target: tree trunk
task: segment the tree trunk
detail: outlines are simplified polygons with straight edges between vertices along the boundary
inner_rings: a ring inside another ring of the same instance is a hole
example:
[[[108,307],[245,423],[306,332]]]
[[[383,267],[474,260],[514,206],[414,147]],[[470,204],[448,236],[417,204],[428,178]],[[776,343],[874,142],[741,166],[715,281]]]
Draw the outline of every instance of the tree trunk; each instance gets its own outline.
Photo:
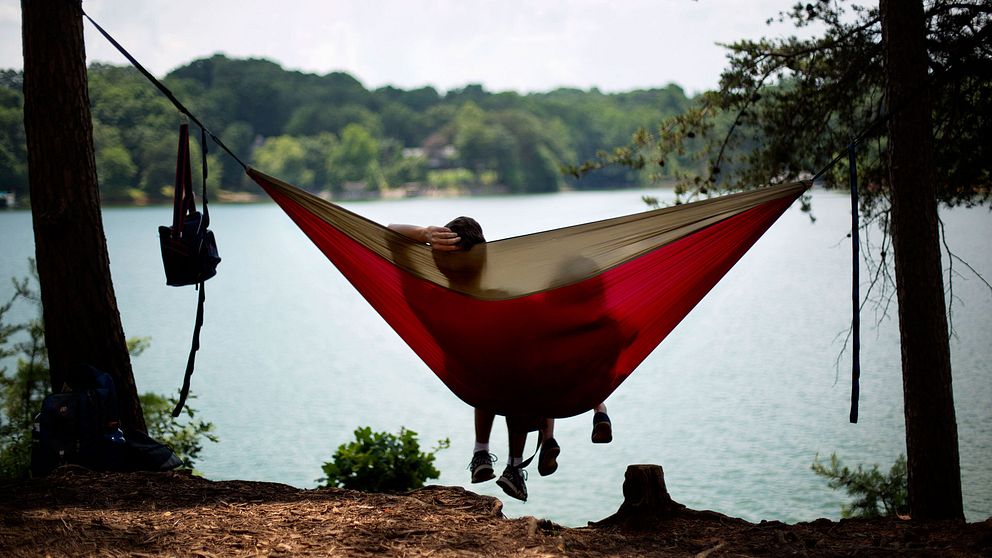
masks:
[[[613,515],[597,523],[598,526],[622,526],[634,528],[642,528],[654,525],[660,520],[671,518],[685,511],[685,506],[672,500],[665,484],[663,468],[659,465],[640,464],[636,465],[628,465],[622,489],[624,500],[617,512]]]
[[[887,95],[891,117],[889,121],[889,144],[891,200],[891,230],[893,243],[900,326],[906,431],[910,511],[913,519],[963,519],[957,431],[953,400],[950,355],[938,228],[936,184],[933,162],[931,112],[928,83],[923,2],[918,1],[879,0],[887,76]]]
[[[24,123],[28,152],[29,183],[43,314],[53,390],[61,392],[66,369],[86,362],[114,376],[123,425],[145,430],[110,273],[108,252],[102,223],[90,115],[80,0],[41,1],[21,0],[24,65]]]

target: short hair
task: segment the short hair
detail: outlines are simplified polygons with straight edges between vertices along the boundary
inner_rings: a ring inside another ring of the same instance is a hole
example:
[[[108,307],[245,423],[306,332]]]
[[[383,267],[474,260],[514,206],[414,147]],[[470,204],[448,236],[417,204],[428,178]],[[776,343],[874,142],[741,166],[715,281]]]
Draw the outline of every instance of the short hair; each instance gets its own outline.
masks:
[[[445,226],[461,238],[457,244],[460,249],[467,251],[476,245],[486,242],[482,229],[478,222],[471,217],[459,216],[448,223]]]

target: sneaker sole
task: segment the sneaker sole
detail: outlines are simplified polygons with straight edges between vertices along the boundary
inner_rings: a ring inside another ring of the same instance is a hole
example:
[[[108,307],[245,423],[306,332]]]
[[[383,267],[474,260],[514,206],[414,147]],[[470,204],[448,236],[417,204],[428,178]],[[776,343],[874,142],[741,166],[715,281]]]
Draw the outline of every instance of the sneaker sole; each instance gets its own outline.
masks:
[[[593,443],[610,443],[612,440],[612,427],[610,422],[601,422],[594,424],[591,438]]]
[[[493,468],[488,470],[482,470],[477,473],[479,474],[473,474],[471,480],[471,484],[480,483],[492,480],[495,476]]]
[[[497,480],[497,485],[509,496],[518,500],[526,502],[526,496],[521,496],[516,490],[514,486],[510,482],[505,480],[501,476],[501,478]]]
[[[557,457],[560,453],[560,448],[554,447],[541,452],[538,464],[538,471],[541,476],[548,476],[554,473],[558,469]]]

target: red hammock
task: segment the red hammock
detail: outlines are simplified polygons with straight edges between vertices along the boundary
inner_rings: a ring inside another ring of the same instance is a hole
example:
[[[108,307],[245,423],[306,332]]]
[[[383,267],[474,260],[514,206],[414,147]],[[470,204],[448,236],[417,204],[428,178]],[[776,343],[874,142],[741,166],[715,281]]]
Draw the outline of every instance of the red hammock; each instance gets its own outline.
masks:
[[[809,185],[791,184],[480,245],[463,254],[432,253],[430,248],[253,169],[248,174],[269,194],[439,378],[464,402],[502,414],[565,417],[586,411],[607,398]]]

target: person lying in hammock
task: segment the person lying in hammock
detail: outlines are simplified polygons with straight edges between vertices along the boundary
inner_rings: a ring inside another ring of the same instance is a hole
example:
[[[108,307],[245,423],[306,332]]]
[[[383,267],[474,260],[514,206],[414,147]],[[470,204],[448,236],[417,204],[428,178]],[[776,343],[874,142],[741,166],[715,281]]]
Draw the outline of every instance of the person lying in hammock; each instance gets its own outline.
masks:
[[[552,474],[557,468],[557,459],[561,449],[553,437],[554,420],[534,417],[511,417],[506,418],[509,442],[509,454],[507,466],[496,483],[510,496],[526,502],[527,494],[525,481],[523,452],[528,431],[539,430],[539,436],[543,441],[538,462],[538,471],[543,476]],[[469,251],[475,246],[486,242],[481,227],[474,219],[467,217],[458,217],[443,227],[402,224],[390,224],[389,228],[413,240],[427,244],[436,252]],[[476,407],[474,411],[475,434],[476,442],[470,466],[472,483],[484,482],[495,478],[493,465],[497,459],[489,452],[489,439],[496,412]],[[592,441],[596,443],[609,443],[612,439],[612,427],[604,404],[600,403],[594,410]],[[471,273],[467,274],[460,270],[459,276],[452,281],[472,281]],[[481,270],[475,269],[475,276]]]

